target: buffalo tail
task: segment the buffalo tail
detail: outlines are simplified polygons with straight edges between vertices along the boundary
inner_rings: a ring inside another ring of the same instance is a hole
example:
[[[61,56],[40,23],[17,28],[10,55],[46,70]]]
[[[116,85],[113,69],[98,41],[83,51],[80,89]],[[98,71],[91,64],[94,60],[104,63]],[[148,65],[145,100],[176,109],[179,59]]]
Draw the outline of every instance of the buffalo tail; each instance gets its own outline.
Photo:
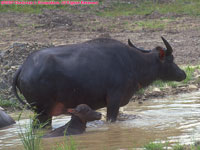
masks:
[[[26,105],[28,109],[31,109],[31,107],[20,98],[17,92],[17,81],[22,68],[21,66],[16,72],[14,76],[12,86],[12,90],[14,94],[17,98],[21,104]]]

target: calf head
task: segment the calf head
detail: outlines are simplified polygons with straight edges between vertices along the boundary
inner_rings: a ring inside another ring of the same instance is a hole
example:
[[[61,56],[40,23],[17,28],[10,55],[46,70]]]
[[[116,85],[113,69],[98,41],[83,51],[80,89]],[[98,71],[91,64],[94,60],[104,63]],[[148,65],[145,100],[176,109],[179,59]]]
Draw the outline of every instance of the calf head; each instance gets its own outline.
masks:
[[[91,109],[88,105],[84,104],[82,104],[78,105],[75,109],[68,109],[67,111],[71,114],[80,118],[82,122],[92,121],[96,120],[100,120],[101,118],[101,113],[95,111]]]

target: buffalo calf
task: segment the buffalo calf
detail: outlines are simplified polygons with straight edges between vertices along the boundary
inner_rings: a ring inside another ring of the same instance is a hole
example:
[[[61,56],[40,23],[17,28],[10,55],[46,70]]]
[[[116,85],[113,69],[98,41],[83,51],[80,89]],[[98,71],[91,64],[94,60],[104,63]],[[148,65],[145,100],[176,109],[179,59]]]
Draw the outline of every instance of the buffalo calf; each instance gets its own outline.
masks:
[[[56,129],[42,137],[46,138],[51,137],[56,137],[60,136],[69,135],[81,134],[85,131],[86,127],[86,123],[89,121],[100,120],[101,118],[101,113],[95,111],[91,109],[88,105],[84,104],[80,104],[74,109],[68,109],[68,111],[67,112],[71,114],[71,119],[68,123],[63,126]]]

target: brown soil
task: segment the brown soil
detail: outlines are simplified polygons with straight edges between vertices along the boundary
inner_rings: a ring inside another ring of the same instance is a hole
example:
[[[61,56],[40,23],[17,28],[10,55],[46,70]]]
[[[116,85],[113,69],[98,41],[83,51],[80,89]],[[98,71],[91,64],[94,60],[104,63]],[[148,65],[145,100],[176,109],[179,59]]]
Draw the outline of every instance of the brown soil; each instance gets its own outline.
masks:
[[[160,36],[164,36],[171,44],[174,49],[174,54],[177,64],[182,65],[196,65],[200,63],[200,17],[188,17],[190,16],[172,14],[162,15],[156,12],[145,16],[132,16],[111,18],[81,13],[82,14],[75,14],[60,10],[43,10],[43,14],[36,14],[12,13],[13,12],[5,13],[0,13],[0,90],[1,88],[0,96],[7,100],[12,98],[10,85],[12,81],[12,77],[17,68],[32,51],[45,47],[61,45],[65,44],[78,43],[99,37],[99,36],[110,37],[126,43],[129,37],[133,43],[139,47],[143,47],[147,49],[151,49],[159,45],[163,46]],[[174,21],[170,21],[164,29],[159,29],[137,28],[132,22],[149,20],[154,19],[158,19],[161,17],[175,17]],[[128,25],[124,24],[128,22]]]

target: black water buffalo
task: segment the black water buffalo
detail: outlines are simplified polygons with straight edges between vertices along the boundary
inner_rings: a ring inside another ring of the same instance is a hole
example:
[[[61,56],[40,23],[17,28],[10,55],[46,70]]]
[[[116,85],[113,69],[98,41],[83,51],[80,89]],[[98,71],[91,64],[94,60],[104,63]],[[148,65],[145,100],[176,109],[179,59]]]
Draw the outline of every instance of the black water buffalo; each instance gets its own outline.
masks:
[[[157,79],[173,81],[180,81],[186,78],[185,72],[178,67],[174,62],[174,58],[172,54],[172,48],[168,42],[163,38],[162,39],[166,47],[166,49],[159,46],[149,51],[142,51],[138,48],[132,45],[127,45],[113,39],[100,38],[78,44],[68,45],[49,48],[37,51],[28,56],[28,57],[24,63],[17,71],[14,77],[13,84],[14,93],[21,102],[24,103],[19,97],[16,90],[18,88],[35,111],[39,114],[38,119],[43,122],[54,116],[66,113],[66,108],[74,108],[80,104],[86,104],[95,110],[100,108],[107,107],[107,120],[112,122],[116,120],[118,113],[120,107],[126,105],[136,91],[143,87],[145,87]]]
[[[46,138],[51,137],[55,137],[67,135],[70,135],[83,134],[81,133],[85,132],[86,127],[86,123],[89,121],[100,120],[101,118],[101,113],[95,111],[91,109],[88,105],[84,104],[80,104],[74,109],[69,109],[67,110],[72,116],[70,121],[66,124],[65,125],[58,128],[52,131],[44,136],[42,137]]]
[[[0,128],[1,128],[14,124],[15,122],[12,118],[1,109],[1,106],[0,108]]]

